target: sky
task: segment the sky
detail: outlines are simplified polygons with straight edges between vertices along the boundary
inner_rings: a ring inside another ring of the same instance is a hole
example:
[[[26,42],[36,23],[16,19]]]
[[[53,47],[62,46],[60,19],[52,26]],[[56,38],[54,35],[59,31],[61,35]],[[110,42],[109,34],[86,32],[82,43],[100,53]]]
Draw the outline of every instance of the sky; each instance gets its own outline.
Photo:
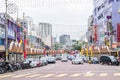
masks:
[[[38,24],[40,22],[44,22],[52,24],[52,28],[53,35],[54,37],[58,37],[63,34],[65,34],[70,35],[71,39],[79,39],[84,35],[87,28],[88,18],[93,12],[93,0],[8,0],[8,3],[13,3],[17,5],[18,9],[18,13],[19,17],[22,17],[24,11],[25,15],[25,16],[29,16],[32,17],[33,21],[34,24]],[[5,10],[5,0],[0,0],[0,12],[4,12]],[[10,15],[13,16],[15,18],[17,17],[17,13],[13,14]]]

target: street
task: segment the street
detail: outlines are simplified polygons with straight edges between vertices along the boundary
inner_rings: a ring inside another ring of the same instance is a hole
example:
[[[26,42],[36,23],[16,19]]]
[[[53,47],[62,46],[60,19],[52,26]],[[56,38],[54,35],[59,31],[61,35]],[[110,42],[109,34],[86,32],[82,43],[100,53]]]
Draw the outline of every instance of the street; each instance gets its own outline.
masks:
[[[24,70],[20,70],[15,72],[11,72],[3,74],[0,74],[0,80],[81,80],[79,79],[84,80],[109,80],[107,79],[112,80],[119,80],[120,78],[120,66],[116,66],[96,64],[90,64],[86,63],[78,65],[79,64],[75,65],[71,64],[71,61],[65,62],[57,61],[56,64],[49,64],[46,66],[34,68]]]

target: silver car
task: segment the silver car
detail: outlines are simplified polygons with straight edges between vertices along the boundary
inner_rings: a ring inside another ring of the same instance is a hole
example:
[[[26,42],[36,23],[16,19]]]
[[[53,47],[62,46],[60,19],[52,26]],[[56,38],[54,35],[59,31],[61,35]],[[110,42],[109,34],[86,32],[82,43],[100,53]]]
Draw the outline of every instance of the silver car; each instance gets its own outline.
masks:
[[[81,58],[76,58],[72,60],[72,64],[83,64],[83,59]]]

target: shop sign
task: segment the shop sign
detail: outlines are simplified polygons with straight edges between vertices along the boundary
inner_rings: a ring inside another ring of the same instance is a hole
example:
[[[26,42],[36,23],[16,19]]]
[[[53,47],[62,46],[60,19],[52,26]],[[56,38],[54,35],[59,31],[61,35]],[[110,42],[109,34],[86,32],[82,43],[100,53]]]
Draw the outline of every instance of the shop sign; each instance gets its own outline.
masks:
[[[12,29],[8,29],[7,33],[8,31],[7,35],[8,34],[9,39],[10,38],[16,39],[15,38],[15,33]]]
[[[5,29],[0,26],[0,36],[1,38],[5,38]]]

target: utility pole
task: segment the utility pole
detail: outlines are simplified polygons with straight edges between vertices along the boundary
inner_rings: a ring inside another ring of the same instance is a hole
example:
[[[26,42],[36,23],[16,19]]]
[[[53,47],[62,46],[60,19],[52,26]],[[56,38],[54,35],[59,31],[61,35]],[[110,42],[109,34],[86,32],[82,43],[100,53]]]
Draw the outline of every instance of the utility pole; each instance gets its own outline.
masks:
[[[7,4],[8,6],[7,1],[9,0],[5,0],[6,11],[5,12],[5,51],[6,59],[4,60],[8,61],[8,44],[7,31],[8,27],[7,16]]]

